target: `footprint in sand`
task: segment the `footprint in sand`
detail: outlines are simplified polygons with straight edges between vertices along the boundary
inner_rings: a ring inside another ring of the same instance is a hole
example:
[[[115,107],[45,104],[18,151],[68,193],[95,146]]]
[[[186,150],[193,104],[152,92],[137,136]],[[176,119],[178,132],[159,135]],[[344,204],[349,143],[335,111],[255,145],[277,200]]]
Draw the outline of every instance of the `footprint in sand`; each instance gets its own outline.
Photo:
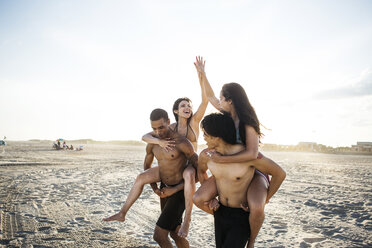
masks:
[[[69,220],[69,221],[66,222],[70,224],[73,225],[77,225],[78,223],[74,221]]]
[[[92,224],[92,222],[86,220],[85,217],[76,217],[75,219],[78,223],[78,225],[82,225],[82,226],[90,224]]]
[[[92,230],[92,232],[97,233],[109,234],[110,232],[106,230],[97,229],[93,229],[95,230]]]
[[[104,230],[112,232],[117,231],[117,229],[108,227],[104,227],[101,229],[105,229]]]
[[[103,211],[93,211],[92,214],[102,214],[106,212]]]
[[[303,240],[308,243],[311,243],[320,242],[326,239],[327,238],[304,238]]]
[[[38,222],[43,223],[47,223],[48,221],[49,220],[45,217],[41,217],[39,216],[35,218]]]
[[[340,227],[336,228],[333,228],[329,230],[327,230],[328,228],[320,233],[322,233],[322,234],[326,236],[330,236],[335,237],[335,234],[341,233],[344,230]]]
[[[281,233],[286,233],[288,232],[287,228],[287,224],[285,223],[279,222],[275,222],[275,221],[271,223],[273,224],[272,227],[273,228],[278,230],[275,232],[275,235],[277,235]]]
[[[58,233],[67,233],[72,229],[70,228],[59,228],[57,229]]]
[[[305,202],[304,205],[308,206],[315,207],[318,205],[317,202],[316,202],[312,200],[309,200]]]
[[[113,241],[109,239],[97,239],[99,240],[97,241],[108,242]]]
[[[49,226],[46,226],[38,228],[38,231],[42,231],[40,232],[46,231],[51,229],[51,227]]]
[[[301,242],[300,244],[300,248],[310,248],[311,246],[311,245],[305,242]]]
[[[51,237],[49,238],[45,238],[42,240],[49,241],[64,241],[67,239],[63,238]]]
[[[102,239],[90,238],[90,240],[95,241],[105,242],[109,242],[113,240],[106,239]]]
[[[329,211],[321,211],[320,214],[321,214],[328,217],[328,216],[333,215],[333,213]]]

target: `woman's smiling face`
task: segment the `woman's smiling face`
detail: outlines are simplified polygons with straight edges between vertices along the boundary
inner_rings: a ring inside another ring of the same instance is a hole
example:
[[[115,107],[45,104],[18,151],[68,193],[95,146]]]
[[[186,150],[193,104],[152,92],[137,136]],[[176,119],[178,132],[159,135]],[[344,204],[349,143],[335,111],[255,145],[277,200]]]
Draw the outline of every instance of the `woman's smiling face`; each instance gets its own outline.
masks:
[[[175,110],[175,113],[180,117],[186,118],[187,119],[191,117],[192,113],[192,107],[191,103],[185,100],[184,100],[179,103],[178,110]]]

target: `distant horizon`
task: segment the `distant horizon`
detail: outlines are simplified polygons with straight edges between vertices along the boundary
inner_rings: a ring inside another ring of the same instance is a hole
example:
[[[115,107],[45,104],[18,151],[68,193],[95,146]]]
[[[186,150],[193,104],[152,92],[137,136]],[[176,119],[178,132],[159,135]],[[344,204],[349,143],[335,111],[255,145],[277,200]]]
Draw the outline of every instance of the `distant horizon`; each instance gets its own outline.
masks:
[[[111,143],[120,142],[133,142],[146,144],[146,142],[139,140],[129,139],[131,140],[99,140],[87,138],[79,139],[63,139],[62,137],[63,140],[72,142],[81,141],[103,142]],[[274,143],[261,143],[264,145],[277,145],[290,146],[294,146],[298,145],[302,142],[317,143],[315,144],[321,145],[325,145],[325,146],[337,148],[338,147],[344,147],[346,146],[333,146],[325,144],[312,141],[300,141],[295,144]],[[53,142],[59,139],[61,138],[57,139],[36,139],[18,140],[14,140],[6,139],[7,142],[17,142],[36,141],[48,141]],[[372,141],[356,141],[356,142],[347,146],[346,147],[350,147],[357,144],[357,142],[372,142]],[[202,142],[203,143],[199,143],[199,145],[206,145],[206,143]]]

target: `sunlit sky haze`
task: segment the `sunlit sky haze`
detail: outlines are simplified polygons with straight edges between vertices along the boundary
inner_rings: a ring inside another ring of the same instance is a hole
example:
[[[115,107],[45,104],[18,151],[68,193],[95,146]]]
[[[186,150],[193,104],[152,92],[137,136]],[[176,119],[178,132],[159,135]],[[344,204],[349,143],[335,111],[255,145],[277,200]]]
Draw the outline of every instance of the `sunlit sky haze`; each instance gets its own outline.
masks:
[[[260,120],[269,130],[263,129],[265,136],[262,143],[295,144],[301,141],[315,142],[333,146],[349,146],[359,141],[372,141],[372,1],[349,1],[185,1],[9,1],[0,1],[0,137],[6,135],[9,140],[50,139],[64,138],[69,139],[91,138],[97,140],[140,140],[142,135],[151,130],[149,116],[152,109],[159,107],[166,109],[174,121],[170,108],[178,97],[186,96],[193,99],[194,109],[200,104],[201,96],[197,75],[193,63],[197,54],[206,58],[206,73],[217,96],[224,82],[238,82],[243,86]],[[208,107],[207,114],[216,110]]]

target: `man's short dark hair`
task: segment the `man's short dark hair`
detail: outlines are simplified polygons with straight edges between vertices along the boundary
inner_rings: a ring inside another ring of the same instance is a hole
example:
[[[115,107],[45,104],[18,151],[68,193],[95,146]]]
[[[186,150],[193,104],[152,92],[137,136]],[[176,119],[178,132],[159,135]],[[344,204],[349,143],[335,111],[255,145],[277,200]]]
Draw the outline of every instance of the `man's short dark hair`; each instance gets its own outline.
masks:
[[[204,118],[201,123],[202,128],[206,131],[207,134],[214,137],[218,137],[224,140],[226,143],[231,144],[235,144],[237,143],[236,138],[236,130],[234,122],[229,113],[224,112],[222,113],[213,113],[206,116]]]
[[[150,116],[150,120],[152,121],[156,121],[161,119],[162,118],[166,121],[170,120],[169,119],[167,112],[165,110],[158,108],[156,109],[155,109],[151,112]]]

